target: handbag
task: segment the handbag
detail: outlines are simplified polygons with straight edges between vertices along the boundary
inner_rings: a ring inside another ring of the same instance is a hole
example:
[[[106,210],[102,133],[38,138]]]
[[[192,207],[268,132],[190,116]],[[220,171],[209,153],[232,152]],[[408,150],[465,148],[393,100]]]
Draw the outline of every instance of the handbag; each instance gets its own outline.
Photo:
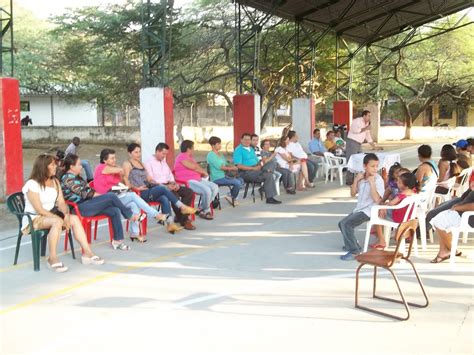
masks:
[[[59,188],[57,185],[56,179],[55,181],[54,179],[54,184],[56,189],[58,193],[55,200],[54,207],[49,211],[64,220],[65,216],[65,215],[62,211],[61,212],[57,206],[56,206],[59,194]]]

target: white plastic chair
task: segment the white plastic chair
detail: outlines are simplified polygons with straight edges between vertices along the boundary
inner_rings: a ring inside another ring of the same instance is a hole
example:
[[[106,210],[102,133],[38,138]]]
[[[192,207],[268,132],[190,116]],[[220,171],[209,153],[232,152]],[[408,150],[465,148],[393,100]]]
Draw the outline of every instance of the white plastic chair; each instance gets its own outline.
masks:
[[[327,167],[325,173],[326,173],[325,182],[326,183],[328,182],[329,174],[330,172],[332,180],[334,179],[336,173],[337,171],[339,175],[340,185],[343,186],[343,170],[346,166],[347,165],[347,161],[345,157],[337,157],[332,153],[328,152],[324,152],[324,156],[326,161]]]
[[[434,208],[437,204],[438,200],[440,200],[439,204],[438,205],[444,202],[451,200],[452,196],[452,191],[454,187],[457,178],[458,177],[454,176],[450,178],[445,182],[436,184],[439,186],[441,184],[448,189],[447,193],[444,194],[435,192],[433,196],[433,201],[432,205]]]
[[[379,217],[379,210],[394,210],[403,208],[407,207],[405,215],[402,222],[405,222],[412,219],[415,219],[417,216],[416,210],[419,204],[419,196],[415,194],[416,195],[409,196],[402,200],[399,204],[394,206],[382,205],[378,205],[372,206],[370,220],[367,225],[366,236],[365,235],[364,247],[363,251],[365,252],[368,250],[368,246],[370,237],[370,233],[372,226],[376,225],[380,225],[386,228],[384,230],[384,235],[386,246],[389,246],[390,234],[392,228],[398,229],[399,223]],[[415,255],[418,255],[418,250],[416,236],[414,241],[415,249]]]
[[[425,186],[425,191],[423,194],[419,194],[420,199],[417,208],[416,212],[418,220],[422,250],[426,250],[427,246],[426,229],[426,216],[429,211],[433,208],[433,198],[437,184],[433,184],[430,186]],[[430,236],[429,234],[430,242],[433,243],[434,241],[432,232],[430,229]]]
[[[455,183],[452,190],[456,195],[458,197],[460,197],[469,187],[469,179],[471,174],[473,170],[472,166],[471,168],[469,168],[463,169],[457,179],[461,179],[459,183]]]
[[[450,231],[452,234],[452,236],[450,262],[451,265],[454,265],[456,257],[455,256],[459,238],[460,234],[463,233],[463,244],[467,243],[468,233],[474,233],[474,227],[469,226],[469,217],[474,216],[474,211],[467,211],[462,214],[460,226],[458,227],[451,228]]]

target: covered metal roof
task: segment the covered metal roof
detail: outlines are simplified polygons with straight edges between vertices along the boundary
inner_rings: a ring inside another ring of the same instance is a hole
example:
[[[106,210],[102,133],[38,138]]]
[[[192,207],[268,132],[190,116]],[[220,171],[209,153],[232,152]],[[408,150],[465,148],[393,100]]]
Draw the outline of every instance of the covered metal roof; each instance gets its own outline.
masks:
[[[404,31],[412,27],[417,27],[468,8],[474,5],[474,0],[401,0],[397,1],[391,0],[235,0],[240,4],[252,7],[267,13],[271,13],[283,18],[294,21],[301,21],[305,24],[317,29],[325,30],[329,28],[336,33],[359,43],[368,44]]]

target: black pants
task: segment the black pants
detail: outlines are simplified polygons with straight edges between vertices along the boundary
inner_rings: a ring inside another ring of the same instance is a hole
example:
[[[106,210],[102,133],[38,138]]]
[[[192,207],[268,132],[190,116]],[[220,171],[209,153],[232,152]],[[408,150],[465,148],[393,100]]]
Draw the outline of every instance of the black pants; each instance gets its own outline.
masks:
[[[182,202],[184,204],[188,206],[191,206],[193,197],[194,195],[193,191],[189,188],[184,186],[181,186],[178,191],[173,191],[173,192]],[[183,226],[187,223],[189,219],[189,215],[184,215],[182,214],[180,208],[173,204],[172,203],[172,207],[175,213],[175,220]]]
[[[277,194],[274,179],[273,173],[261,170],[257,171],[243,171],[239,171],[239,176],[246,182],[263,182],[263,186],[265,191],[266,198],[273,198]]]

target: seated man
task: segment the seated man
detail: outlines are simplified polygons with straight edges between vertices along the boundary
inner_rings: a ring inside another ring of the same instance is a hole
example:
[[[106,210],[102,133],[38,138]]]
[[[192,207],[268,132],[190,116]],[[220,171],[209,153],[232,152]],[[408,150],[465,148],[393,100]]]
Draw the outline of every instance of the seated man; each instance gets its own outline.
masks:
[[[259,162],[262,160],[261,149],[259,145],[259,136],[255,134],[252,134],[251,137],[251,146],[254,150],[256,155]]]
[[[339,258],[342,260],[354,260],[356,256],[362,251],[354,234],[356,227],[366,222],[370,221],[371,208],[375,205],[379,204],[384,193],[384,182],[381,176],[377,173],[379,164],[379,159],[375,154],[370,153],[365,155],[363,162],[365,172],[357,175],[351,187],[351,196],[355,197],[358,193],[357,204],[353,212],[341,220],[338,225],[343,237],[344,243],[344,249],[348,252]]]
[[[269,172],[273,174],[276,188],[278,193],[279,189],[279,186],[282,175],[277,169],[276,152],[270,152],[271,144],[269,139],[264,139],[261,143],[261,158],[262,170]]]
[[[188,206],[191,206],[194,195],[193,191],[187,187],[178,185],[176,182],[171,170],[166,161],[166,157],[170,147],[165,143],[159,143],[156,147],[154,156],[147,160],[144,164],[146,170],[153,180],[160,184],[166,185],[177,197],[181,199],[182,203]],[[176,218],[176,222],[180,223],[186,230],[195,230],[196,228],[192,223],[189,215],[182,214],[181,209],[173,205],[172,205]]]
[[[309,142],[308,147],[310,153],[317,156],[324,156],[324,152],[326,152],[327,151],[321,139],[320,129],[317,128],[313,130],[313,139]]]
[[[241,143],[235,150],[233,156],[234,164],[239,168],[239,176],[246,182],[263,182],[266,198],[266,204],[279,204],[282,203],[273,197],[277,194],[274,182],[273,174],[269,172],[263,171],[254,150],[251,146],[251,135],[245,132],[241,137]]]
[[[461,169],[466,169],[471,167],[472,165],[472,161],[471,154],[468,150],[468,146],[469,144],[467,140],[463,139],[459,140],[455,143],[457,156],[457,162]]]
[[[340,129],[336,130],[335,133],[336,151],[335,154],[336,156],[345,157],[346,142],[342,139],[342,130]]]

